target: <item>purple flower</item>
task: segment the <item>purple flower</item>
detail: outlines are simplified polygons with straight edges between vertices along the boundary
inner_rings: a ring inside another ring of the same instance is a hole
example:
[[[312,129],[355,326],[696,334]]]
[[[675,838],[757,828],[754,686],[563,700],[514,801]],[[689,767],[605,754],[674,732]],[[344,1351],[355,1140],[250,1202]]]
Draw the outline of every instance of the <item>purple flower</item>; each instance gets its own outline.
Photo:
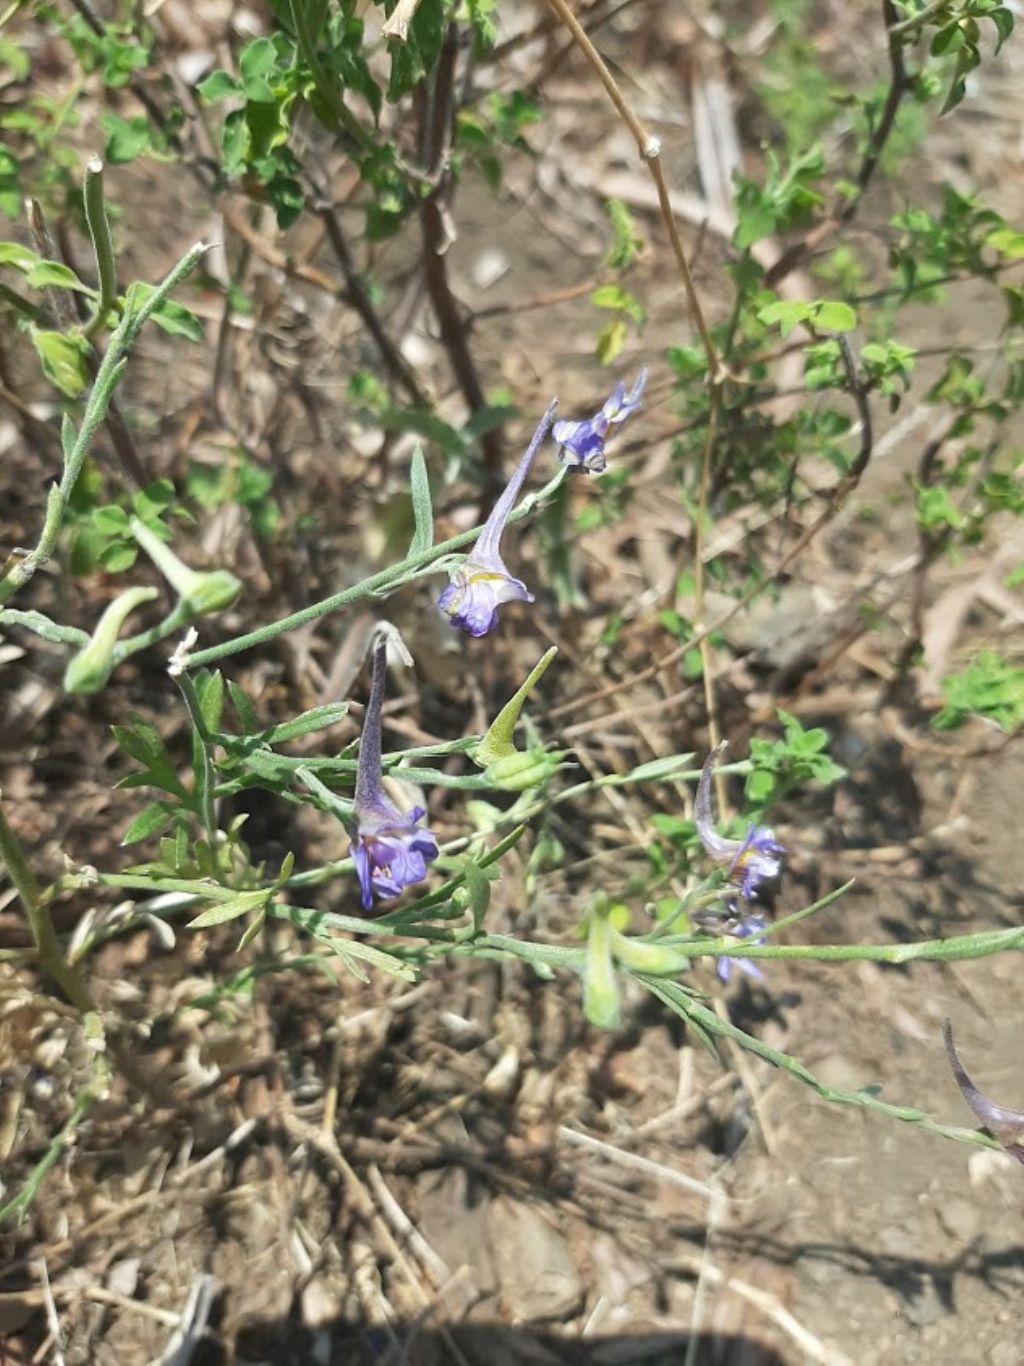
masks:
[[[721,981],[726,984],[730,981],[734,964],[743,973],[755,980],[764,980],[764,974],[754,961],[737,955],[733,957],[721,957],[716,960],[716,971]],[[739,940],[751,938],[754,944],[764,944],[765,918],[754,915],[740,918],[739,922],[729,933],[729,937]]]
[[[703,766],[694,805],[694,819],[698,836],[707,854],[717,862],[729,865],[730,877],[737,883],[741,896],[747,900],[752,899],[760,883],[777,877],[781,870],[781,855],[786,851],[775,839],[771,829],[750,824],[745,840],[734,840],[719,835],[715,829],[711,792],[713,770],[719,755],[725,746],[723,742],[709,755]]]
[[[611,427],[623,423],[640,405],[640,399],[647,381],[647,370],[642,369],[628,397],[623,383],[619,382],[611,395],[593,418],[582,421],[560,421],[554,425],[553,435],[560,448],[560,457],[570,470],[597,473],[603,472],[606,468],[605,445]]]
[[[364,909],[371,909],[374,894],[383,899],[395,898],[407,886],[421,881],[426,877],[428,864],[439,855],[436,840],[429,830],[419,828],[417,823],[427,812],[420,806],[404,814],[386,795],[383,788],[381,722],[386,666],[387,641],[382,636],[374,646],[371,691],[364,719],[355,792],[356,834],[351,847],[351,854],[359,879]]]
[[[546,437],[558,403],[554,400],[549,406],[526,451],[503,493],[496,503],[475,544],[463,563],[451,572],[451,581],[438,598],[438,606],[454,625],[477,637],[485,635],[497,625],[499,605],[511,601],[533,602],[534,598],[523,582],[510,574],[500,554],[500,542],[505,526],[537,451]]]

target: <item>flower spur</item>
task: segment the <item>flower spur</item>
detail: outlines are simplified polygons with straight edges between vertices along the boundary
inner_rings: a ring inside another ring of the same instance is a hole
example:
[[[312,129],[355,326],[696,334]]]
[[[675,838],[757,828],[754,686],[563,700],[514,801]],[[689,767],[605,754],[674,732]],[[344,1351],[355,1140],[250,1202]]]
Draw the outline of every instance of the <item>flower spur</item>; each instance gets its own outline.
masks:
[[[360,748],[354,801],[357,826],[350,852],[358,875],[364,909],[371,909],[374,894],[383,899],[395,898],[407,886],[421,881],[427,876],[427,865],[438,856],[438,847],[432,832],[417,825],[426,813],[420,805],[404,813],[385,795],[383,786],[381,720],[386,671],[387,639],[382,635],[374,645],[371,690],[365,714]]]
[[[523,582],[510,574],[500,554],[500,543],[504,529],[537,451],[547,436],[557,405],[557,400],[550,404],[521,460],[503,493],[494,506],[475,544],[463,563],[451,571],[451,581],[438,598],[438,606],[454,626],[465,630],[474,637],[484,636],[498,624],[498,607],[509,601],[533,602],[534,598]]]

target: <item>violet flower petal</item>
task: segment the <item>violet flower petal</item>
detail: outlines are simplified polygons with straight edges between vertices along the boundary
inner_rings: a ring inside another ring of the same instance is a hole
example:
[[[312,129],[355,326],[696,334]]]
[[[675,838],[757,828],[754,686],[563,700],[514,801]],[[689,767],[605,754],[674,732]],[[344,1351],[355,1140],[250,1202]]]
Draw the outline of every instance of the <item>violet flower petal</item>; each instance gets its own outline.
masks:
[[[627,397],[624,384],[620,381],[599,411],[592,418],[580,421],[562,421],[554,425],[553,435],[560,448],[559,456],[570,470],[601,474],[606,468],[605,446],[611,425],[621,425],[640,405],[640,399],[647,381],[647,371],[643,368]]]
[[[751,824],[745,839],[741,841],[721,836],[715,828],[712,795],[712,777],[715,764],[725,745],[723,741],[707,758],[703,766],[694,803],[694,821],[698,836],[707,854],[716,862],[729,865],[730,876],[738,882],[742,896],[748,900],[752,899],[760,883],[777,877],[781,870],[781,856],[785,851],[770,829]]]

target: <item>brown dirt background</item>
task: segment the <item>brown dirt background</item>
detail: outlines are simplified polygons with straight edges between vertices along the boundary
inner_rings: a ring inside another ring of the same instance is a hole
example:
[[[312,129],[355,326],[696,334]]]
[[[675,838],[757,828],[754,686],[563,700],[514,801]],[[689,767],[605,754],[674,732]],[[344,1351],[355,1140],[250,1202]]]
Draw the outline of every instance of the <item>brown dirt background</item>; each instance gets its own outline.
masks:
[[[139,1025],[139,1065],[152,1087],[148,1105],[117,1090],[50,1175],[27,1224],[0,1234],[0,1362],[52,1359],[39,1284],[43,1264],[54,1286],[67,1365],[187,1361],[175,1324],[209,1290],[214,1308],[194,1363],[682,1363],[695,1325],[701,1365],[977,1362],[1013,1366],[1021,1359],[1021,1171],[1011,1160],[823,1103],[752,1058],[710,1059],[648,1000],[632,1000],[623,1031],[603,1036],[583,1026],[575,987],[538,982],[521,966],[443,965],[416,987],[272,974],[218,1015],[175,1009],[236,968],[230,934],[180,935],[170,950],[145,931],[109,943],[96,958],[97,994]],[[779,911],[793,910],[852,876],[855,889],[802,929],[816,941],[903,940],[1016,924],[1024,907],[1023,756],[971,757],[990,737],[981,726],[936,742],[918,706],[879,707],[879,681],[902,636],[899,601],[873,637],[841,657],[816,689],[801,694],[777,662],[813,603],[812,661],[827,656],[873,573],[886,573],[912,550],[911,516],[899,498],[928,426],[920,382],[896,420],[879,419],[878,455],[857,501],[808,552],[777,601],[738,622],[728,644],[758,658],[728,678],[738,752],[779,703],[826,727],[849,776],[833,793],[800,795],[775,823],[792,855]],[[122,394],[154,477],[241,447],[272,470],[291,534],[262,548],[229,508],[193,531],[195,556],[235,564],[250,588],[231,630],[330,592],[389,558],[386,511],[402,481],[402,447],[356,425],[345,408],[348,369],[373,358],[350,310],[256,259],[247,280],[257,310],[235,326],[219,404],[209,402],[218,296],[192,287],[184,297],[209,320],[203,349],[144,338]],[[458,194],[450,266],[459,300],[477,314],[471,338],[488,386],[510,388],[528,421],[556,382],[565,411],[589,411],[607,384],[591,357],[595,315],[584,298],[501,312],[591,279],[606,246],[596,188],[644,197],[629,143],[579,65],[550,51],[536,159],[513,162],[501,199],[470,178]],[[871,1085],[948,1123],[968,1122],[942,1052],[939,1023],[949,1014],[977,1084],[1009,1106],[1022,1104],[1019,959],[1010,956],[950,966],[772,965],[767,991],[734,987],[724,1000],[732,1017],[846,1090]],[[557,705],[668,651],[655,609],[684,563],[690,529],[667,472],[674,417],[661,347],[690,337],[656,219],[640,214],[648,248],[629,280],[651,317],[616,369],[652,366],[651,402],[619,448],[634,469],[636,498],[625,520],[581,539],[578,567],[589,608],[541,607],[543,628],[579,668],[546,697]],[[111,866],[138,797],[109,789],[122,770],[106,728],[131,708],[145,709],[172,738],[181,727],[157,658],[133,662],[100,699],[64,699],[59,652],[11,633],[1,675],[3,791],[22,836],[51,875],[67,860]],[[959,115],[937,125],[904,184],[876,188],[855,231],[870,237],[909,194],[932,203],[943,182],[976,189],[1014,223],[1022,210],[1021,43],[1015,40]],[[662,136],[672,185],[700,194],[691,112],[695,75],[723,58],[714,17],[642,4],[609,25],[603,47]],[[439,625],[419,588],[388,603],[416,658],[423,691],[407,693],[392,722],[402,740],[473,727],[535,659],[537,640],[508,628],[477,662]],[[123,276],[156,277],[194,237],[222,241],[236,264],[239,240],[181,167],[139,162],[111,171]],[[56,1018],[26,1006],[0,1038],[10,1143],[1,1177],[12,1190],[66,1114],[74,1051]],[[229,669],[274,717],[348,691],[370,618],[320,623]],[[656,683],[625,693],[626,711],[569,738],[600,769],[702,743],[700,705],[665,705]],[[370,265],[443,412],[459,414],[442,350],[416,295],[414,236],[376,247]],[[54,461],[44,433],[3,414],[5,540],[30,543]],[[556,938],[581,909],[570,881],[532,881],[518,852],[495,892],[495,926]],[[883,59],[870,10],[823,5],[813,24],[824,60],[846,79],[878,77]],[[560,838],[641,863],[647,808],[579,812]],[[900,331],[902,341],[991,338],[996,312],[968,289]],[[166,4],[156,14],[176,61],[219,48],[229,17],[221,7]],[[315,817],[289,823],[257,805],[250,822],[271,860],[298,833],[310,856],[341,851],[339,831]],[[757,166],[756,51],[729,55],[728,81],[745,160]],[[65,587],[48,575],[33,602],[72,620],[92,619],[112,589],[100,577]],[[977,601],[954,634],[952,658],[1006,636],[1006,622]],[[706,235],[697,280],[713,314],[721,307],[722,239]],[[982,557],[937,568],[929,602],[985,575]],[[65,51],[33,35],[38,72],[51,92],[69,79]],[[91,81],[79,98],[80,145],[92,148],[102,91]],[[284,248],[328,271],[330,257],[305,223]],[[611,610],[627,622],[614,658],[597,641]],[[16,379],[33,398],[30,366],[8,347]],[[281,927],[264,947],[285,957],[297,942]],[[60,926],[70,931],[89,903],[68,899]],[[512,75],[537,63],[529,46],[510,60]],[[439,829],[453,834],[460,812],[441,807]],[[15,906],[3,902],[0,932],[13,933]],[[678,1178],[712,1183],[711,1203]],[[587,1134],[606,1148],[579,1147],[565,1131]],[[448,499],[453,526],[473,510]],[[715,526],[726,542],[743,518]]]

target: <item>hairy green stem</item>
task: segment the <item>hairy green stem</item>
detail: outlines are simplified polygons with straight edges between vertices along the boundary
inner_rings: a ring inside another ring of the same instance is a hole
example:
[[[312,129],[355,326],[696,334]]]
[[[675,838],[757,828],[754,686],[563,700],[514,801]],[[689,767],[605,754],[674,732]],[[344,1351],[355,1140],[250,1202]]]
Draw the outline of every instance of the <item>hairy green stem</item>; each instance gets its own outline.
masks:
[[[187,662],[189,668],[200,667],[256,646],[309,623],[340,608],[381,593],[410,571],[425,566],[442,557],[472,544],[483,529],[482,525],[451,538],[380,572],[347,589],[321,600],[266,626],[189,655]],[[526,497],[508,519],[510,523],[518,521],[551,497],[566,477],[566,469],[563,465],[544,487],[535,494]]]
[[[76,648],[82,648],[89,643],[90,637],[87,632],[78,628],[64,626],[51,620],[43,614],[32,610],[25,611],[13,608],[2,608],[0,612],[0,625],[17,625],[29,630],[51,643],[71,645]]]

